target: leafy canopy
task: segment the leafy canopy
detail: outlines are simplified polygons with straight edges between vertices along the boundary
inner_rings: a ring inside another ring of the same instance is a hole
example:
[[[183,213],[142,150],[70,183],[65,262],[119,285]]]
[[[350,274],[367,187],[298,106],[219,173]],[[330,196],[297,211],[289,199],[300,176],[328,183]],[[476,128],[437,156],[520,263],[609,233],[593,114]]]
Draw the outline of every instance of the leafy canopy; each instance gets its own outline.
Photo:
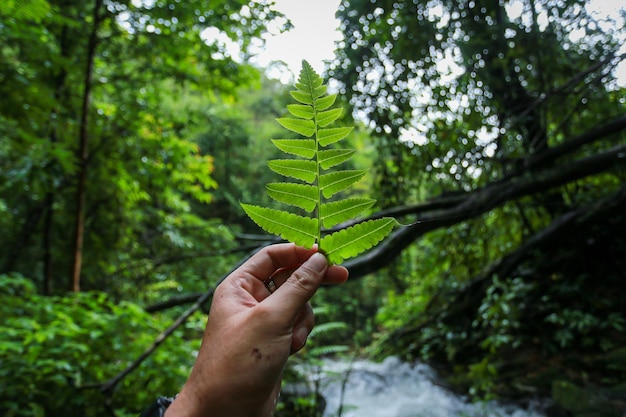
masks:
[[[333,108],[337,94],[327,94],[327,86],[307,61],[303,61],[295,91],[291,91],[291,96],[299,103],[286,105],[291,116],[277,119],[278,123],[291,132],[299,134],[300,138],[283,138],[271,140],[276,147],[294,158],[271,160],[267,163],[271,170],[295,181],[270,183],[266,185],[267,194],[276,201],[300,208],[311,215],[300,215],[292,212],[242,203],[243,209],[253,221],[267,232],[278,235],[298,245],[309,248],[316,244],[332,264],[340,263],[373,247],[385,238],[397,223],[392,217],[366,221],[322,236],[323,231],[350,220],[375,204],[375,200],[367,198],[348,198],[331,200],[336,194],[349,188],[365,175],[366,170],[332,169],[352,158],[356,150],[339,148],[332,146],[348,136],[353,127],[329,127],[342,113],[342,108]]]

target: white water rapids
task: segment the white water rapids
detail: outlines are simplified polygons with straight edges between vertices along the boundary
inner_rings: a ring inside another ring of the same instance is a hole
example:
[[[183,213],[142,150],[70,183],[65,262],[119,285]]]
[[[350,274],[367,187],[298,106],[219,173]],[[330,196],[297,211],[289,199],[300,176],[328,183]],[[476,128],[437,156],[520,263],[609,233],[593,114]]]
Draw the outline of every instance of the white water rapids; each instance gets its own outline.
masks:
[[[425,364],[409,364],[392,357],[380,363],[361,360],[352,362],[330,361],[325,362],[324,371],[320,373],[319,383],[321,392],[327,402],[324,417],[337,417],[339,408],[342,404],[341,417],[545,417],[538,409],[526,409],[492,402],[472,403],[460,396],[453,393],[438,383],[438,379],[433,370]],[[345,384],[343,394],[341,384]]]

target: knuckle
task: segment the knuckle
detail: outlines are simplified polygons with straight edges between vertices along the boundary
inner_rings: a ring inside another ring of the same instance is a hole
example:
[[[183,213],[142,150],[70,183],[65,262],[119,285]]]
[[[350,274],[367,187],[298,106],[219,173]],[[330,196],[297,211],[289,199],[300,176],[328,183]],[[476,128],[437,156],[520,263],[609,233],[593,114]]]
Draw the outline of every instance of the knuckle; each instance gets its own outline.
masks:
[[[273,321],[275,317],[275,312],[272,308],[267,308],[262,302],[253,308],[250,313],[258,321],[263,323]]]
[[[312,272],[302,268],[293,272],[287,282],[299,290],[308,291],[315,283]]]

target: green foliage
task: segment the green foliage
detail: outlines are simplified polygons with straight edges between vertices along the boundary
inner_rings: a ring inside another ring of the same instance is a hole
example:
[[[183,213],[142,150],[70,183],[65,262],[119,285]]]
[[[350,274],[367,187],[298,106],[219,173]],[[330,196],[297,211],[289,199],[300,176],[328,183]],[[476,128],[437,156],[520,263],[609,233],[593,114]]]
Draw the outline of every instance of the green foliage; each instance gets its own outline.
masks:
[[[32,282],[19,275],[0,275],[0,316],[4,317],[0,325],[0,363],[0,380],[3,388],[0,392],[0,407],[5,417],[20,416],[100,416],[107,413],[106,397],[96,388],[87,388],[104,382],[123,369],[149,346],[163,328],[163,321],[146,313],[137,305],[129,302],[114,303],[102,292],[88,292],[62,297],[43,297],[36,294]],[[176,338],[174,342],[167,341],[164,348],[154,354],[134,372],[121,382],[116,391],[111,406],[119,413],[137,414],[154,399],[155,393],[176,393],[186,378],[193,353],[198,347],[197,338],[190,342]]]
[[[445,212],[474,217],[469,221],[428,232],[407,249],[381,281],[389,283],[377,320],[381,327],[379,349],[385,354],[398,353],[434,361],[460,385],[476,394],[528,395],[529,390],[550,395],[548,380],[558,374],[590,384],[624,384],[625,374],[593,360],[625,342],[621,317],[625,317],[619,292],[624,245],[619,229],[623,223],[624,199],[614,198],[616,210],[594,219],[574,233],[575,226],[544,244],[537,243],[556,228],[563,214],[586,212],[593,203],[614,197],[613,191],[624,190],[624,168],[621,162],[594,176],[536,190],[531,197],[515,200],[478,218],[473,211],[476,190],[533,176],[545,168],[566,169],[572,161],[597,156],[624,144],[623,124],[614,130],[609,126],[624,116],[624,87],[615,83],[616,63],[624,61],[619,49],[623,41],[623,13],[599,25],[597,12],[582,0],[536,1],[529,8],[512,1],[441,2],[344,0],[337,13],[345,36],[328,75],[338,80],[357,114],[372,128],[375,151],[373,196],[385,207],[416,203],[415,220],[429,217],[448,225],[456,221],[436,216],[438,207],[456,207]],[[526,163],[544,154],[553,156],[533,165]],[[589,141],[576,148],[576,139],[589,134]],[[612,135],[595,135],[595,127],[609,131]],[[571,152],[559,152],[568,145]],[[423,228],[432,230],[426,220]]]
[[[525,306],[525,300],[532,289],[532,285],[519,278],[503,281],[495,276],[492,284],[487,290],[482,303],[478,309],[478,315],[472,326],[487,329],[487,335],[480,347],[493,353],[503,346],[509,346],[516,349],[521,345],[522,341],[516,333],[521,325]]]
[[[609,338],[603,337],[598,340],[595,336],[595,333],[600,332],[605,334],[617,331],[618,332],[624,333],[626,329],[626,320],[619,312],[613,312],[609,314],[604,318],[593,314],[587,311],[566,308],[562,311],[552,313],[545,318],[546,323],[554,325],[557,329],[554,335],[555,344],[562,348],[566,348],[577,342],[584,347],[598,346],[603,351],[608,351],[616,347],[616,343]]]
[[[508,395],[519,385],[531,388],[550,396],[550,380],[556,375],[564,375],[584,381],[592,380],[599,384],[620,386],[625,377],[621,365],[607,359],[618,352],[626,339],[623,302],[613,295],[622,282],[624,264],[619,255],[624,249],[624,239],[612,233],[624,224],[623,208],[616,207],[616,211],[601,215],[602,219],[586,219],[593,227],[577,224],[571,226],[560,235],[536,248],[515,271],[505,277],[478,275],[471,281],[464,281],[467,272],[453,264],[442,265],[449,273],[437,269],[443,262],[434,255],[438,247],[446,247],[440,239],[446,231],[431,234],[418,245],[418,250],[424,261],[415,266],[414,276],[406,275],[407,282],[416,282],[400,294],[389,290],[385,302],[378,315],[378,322],[393,333],[391,337],[382,337],[375,346],[386,354],[399,353],[447,364],[450,380],[474,395],[485,398],[497,395]],[[576,257],[578,245],[585,247],[593,256]],[[476,259],[466,258],[466,266],[480,262],[480,254]],[[562,361],[563,355],[570,355],[571,360]],[[450,254],[441,254],[446,260]],[[427,241],[434,246],[424,246]]]
[[[543,140],[554,146],[593,125],[623,114],[623,101],[616,107],[616,97],[624,94],[603,71],[593,73],[580,90],[567,95],[547,95],[538,107],[527,104],[562,85],[608,56],[620,56],[620,19],[615,25],[597,25],[595,13],[582,0],[563,0],[554,5],[548,1],[541,1],[517,14],[509,13],[515,8],[513,0],[496,3],[478,1],[468,5],[458,1],[422,2],[396,0],[383,3],[364,0],[345,0],[337,13],[346,37],[329,72],[330,76],[342,83],[356,111],[364,117],[372,128],[379,157],[375,162],[375,179],[381,204],[401,204],[419,198],[420,194],[433,195],[454,188],[471,189],[494,179],[499,173],[506,172],[533,147],[541,146]],[[541,16],[551,14],[553,18],[544,23]],[[583,37],[571,37],[572,32],[588,34]]]
[[[321,380],[327,377],[341,377],[341,375],[333,375],[323,369],[324,359],[337,356],[349,351],[350,347],[345,344],[339,344],[335,341],[340,340],[348,327],[347,322],[330,320],[330,314],[335,310],[333,306],[328,305],[314,308],[316,319],[322,319],[321,323],[317,324],[309,336],[306,345],[298,354],[291,357],[285,372],[284,388],[276,412],[276,417],[320,417],[324,414],[324,405],[320,407],[321,391]],[[307,387],[303,390],[294,389],[293,393],[290,387],[302,387]]]
[[[349,220],[374,205],[375,199],[353,198],[330,201],[336,194],[349,188],[365,175],[365,170],[330,170],[351,158],[354,153],[353,149],[336,149],[329,146],[343,140],[351,131],[352,127],[327,127],[339,118],[342,112],[342,108],[331,108],[337,98],[336,94],[327,94],[327,88],[320,76],[315,72],[308,62],[304,61],[295,90],[290,93],[299,104],[291,104],[286,107],[292,116],[276,119],[283,127],[305,138],[272,139],[273,144],[283,152],[293,155],[298,159],[278,159],[267,162],[270,169],[279,174],[300,181],[299,183],[289,182],[270,183],[266,187],[268,195],[276,201],[297,207],[309,213],[316,211],[313,216],[305,216],[272,208],[242,204],[244,210],[252,220],[269,233],[278,235],[301,246],[309,248],[315,244],[319,244],[319,250],[327,255],[330,263],[339,263],[369,249],[385,238],[397,223],[393,218],[384,218],[368,221],[322,236],[322,227],[327,229]]]
[[[317,319],[324,318],[325,320],[314,327],[309,336],[307,343],[301,355],[297,358],[311,364],[325,357],[345,352],[348,350],[349,346],[344,344],[337,344],[337,340],[343,339],[339,336],[347,330],[348,326],[347,322],[329,320],[330,314],[332,310],[332,306],[327,305],[314,308],[314,313]]]
[[[3,6],[0,10],[0,15],[5,17],[12,16],[20,20],[29,20],[37,22],[41,20],[50,10],[50,4],[45,0],[5,0]]]
[[[109,378],[144,349],[163,326],[163,317],[148,318],[133,304],[111,302],[111,298],[150,303],[180,292],[202,290],[233,263],[238,231],[255,227],[240,209],[239,200],[267,206],[276,202],[291,206],[295,212],[267,211],[273,220],[297,216],[308,242],[338,245],[345,237],[325,242],[323,236],[373,205],[370,199],[325,197],[319,179],[342,164],[349,184],[369,166],[372,174],[341,191],[375,198],[383,208],[422,202],[445,191],[432,205],[454,206],[457,197],[493,182],[505,181],[537,156],[624,114],[624,88],[615,85],[610,73],[618,57],[602,67],[601,61],[619,53],[621,34],[604,30],[611,22],[598,22],[583,0],[537,1],[514,17],[509,11],[515,2],[440,2],[344,0],[338,9],[345,38],[330,72],[347,94],[313,97],[314,86],[299,82],[292,98],[284,86],[264,81],[260,90],[248,88],[258,77],[257,70],[230,56],[220,38],[227,36],[244,49],[276,15],[267,2],[190,0],[179,2],[77,2],[50,0],[7,0],[0,7],[0,225],[0,272],[17,271],[30,279],[2,276],[0,358],[3,390],[0,409],[14,410],[18,398],[24,415],[68,415],[61,399],[82,415],[85,403],[103,415],[103,397],[95,390],[75,388]],[[344,349],[335,341],[355,339],[360,346],[379,336],[383,351],[432,360],[474,394],[546,393],[546,380],[557,374],[600,386],[624,384],[625,311],[621,294],[625,258],[623,204],[603,219],[541,247],[528,248],[506,272],[484,277],[482,271],[505,260],[564,213],[599,200],[625,183],[624,166],[507,204],[471,221],[431,231],[402,252],[387,269],[317,295],[316,302],[327,306],[326,321],[349,323],[320,325],[303,354],[310,358]],[[83,287],[107,292],[48,298],[36,297],[33,286],[62,294],[70,267],[76,179],[80,166],[76,154],[90,32],[96,35],[90,106]],[[113,398],[117,414],[133,415],[158,393],[174,393],[188,363],[189,344],[177,342],[177,347],[163,347],[119,388]],[[615,132],[545,164],[566,167],[575,158],[594,155],[623,142],[623,133]],[[356,110],[361,128],[345,133],[338,110],[331,108],[342,96]],[[294,168],[305,168],[292,182],[272,182],[271,173],[294,175]],[[336,135],[338,142],[320,146],[334,137],[306,136],[319,129]],[[275,123],[286,107],[291,117]],[[285,219],[276,224],[277,234],[283,233]],[[282,128],[304,137],[283,136]],[[469,198],[459,211],[478,201]]]
[[[243,48],[265,31],[266,24],[279,16],[268,4],[244,1],[194,0],[173,5],[169,2],[125,3],[113,8],[102,2],[71,2],[24,0],[2,3],[0,33],[0,173],[0,225],[4,233],[0,241],[0,272],[17,271],[31,278],[48,293],[59,293],[68,288],[67,276],[72,267],[76,216],[77,174],[83,167],[86,171],[85,222],[82,289],[109,290],[113,295],[131,297],[156,278],[162,282],[174,275],[180,285],[208,272],[219,274],[227,261],[207,262],[207,253],[231,248],[230,231],[220,229],[207,207],[216,197],[215,158],[194,140],[207,123],[219,128],[220,120],[206,118],[207,111],[225,101],[232,101],[237,89],[257,81],[260,71],[227,55],[223,44],[206,35],[207,28],[236,41]],[[82,113],[87,117],[88,161],[81,163],[76,153]],[[81,107],[87,76],[84,64],[92,53],[94,58],[88,109]],[[88,43],[92,31],[95,37],[94,44]]]

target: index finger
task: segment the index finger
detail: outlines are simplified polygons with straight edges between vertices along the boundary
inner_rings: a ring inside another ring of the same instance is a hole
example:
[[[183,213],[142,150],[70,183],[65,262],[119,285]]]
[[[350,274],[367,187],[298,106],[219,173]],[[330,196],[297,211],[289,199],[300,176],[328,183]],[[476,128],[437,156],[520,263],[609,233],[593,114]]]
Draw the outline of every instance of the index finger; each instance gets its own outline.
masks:
[[[345,267],[338,265],[330,265],[322,281],[322,285],[331,285],[344,283],[347,279],[349,274],[348,271]],[[295,270],[297,270],[300,265],[295,265],[297,266],[282,268],[273,273],[271,276],[276,285],[279,286],[287,280]]]
[[[254,255],[241,266],[241,270],[248,275],[260,280],[264,281],[281,268],[296,268],[309,258],[312,254],[316,252],[317,248],[308,249],[298,246],[292,243],[286,243],[267,246]]]

